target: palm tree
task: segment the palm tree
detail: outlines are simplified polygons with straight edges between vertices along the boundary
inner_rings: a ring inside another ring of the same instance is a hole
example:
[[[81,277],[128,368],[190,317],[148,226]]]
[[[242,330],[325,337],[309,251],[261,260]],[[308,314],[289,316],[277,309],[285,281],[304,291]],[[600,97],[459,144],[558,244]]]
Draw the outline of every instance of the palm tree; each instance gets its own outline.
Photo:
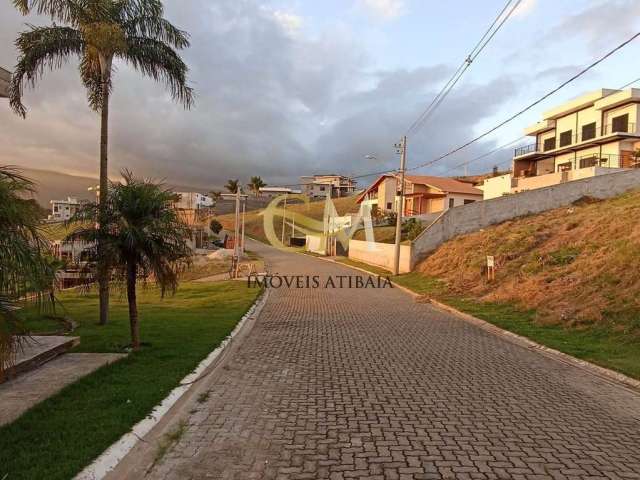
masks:
[[[33,183],[12,167],[0,166],[0,379],[8,365],[12,362],[15,351],[19,344],[18,334],[22,331],[16,308],[17,301],[26,294],[39,293],[50,288],[52,280],[52,271],[46,257],[49,247],[40,230],[40,209],[35,201],[27,198],[33,191]]]
[[[229,192],[234,194],[237,193],[240,188],[240,183],[238,179],[232,180],[234,179],[230,179],[225,186],[225,187]]]
[[[209,195],[212,199],[214,203],[214,207],[220,199],[222,195],[223,194],[219,191],[215,191],[213,190],[209,192]]]
[[[251,189],[254,193],[257,198],[260,194],[260,189],[267,186],[267,185],[262,179],[260,176],[252,176],[250,181],[248,185],[247,185],[249,189]]]
[[[106,236],[102,237],[104,251],[109,255],[115,277],[125,283],[128,302],[132,349],[137,350],[140,346],[139,321],[137,302],[137,281],[153,278],[160,289],[163,297],[167,291],[174,293],[178,285],[178,275],[182,268],[189,263],[192,253],[186,240],[191,236],[188,227],[182,222],[177,211],[173,206],[174,194],[160,184],[147,180],[136,179],[129,170],[122,173],[125,183],[111,184],[105,200],[99,204],[91,203],[83,207],[68,223],[77,225],[67,239],[95,243],[101,235],[93,225],[100,214],[105,220],[104,229]]]
[[[55,24],[46,27],[32,26],[18,36],[16,43],[19,53],[18,61],[10,87],[10,105],[17,114],[26,117],[26,109],[22,101],[24,86],[34,86],[46,68],[51,70],[59,67],[72,55],[80,58],[79,72],[87,93],[90,107],[101,115],[100,160],[100,202],[106,202],[108,187],[108,137],[109,103],[112,87],[113,59],[121,59],[141,73],[167,85],[174,99],[182,103],[185,108],[190,108],[193,102],[193,91],[187,84],[186,76],[189,69],[175,51],[189,46],[188,33],[178,29],[163,18],[164,12],[161,0],[13,0],[15,7],[25,15],[31,12],[50,16]],[[105,324],[108,318],[109,272],[106,256],[98,246],[98,278],[100,285],[100,323]]]

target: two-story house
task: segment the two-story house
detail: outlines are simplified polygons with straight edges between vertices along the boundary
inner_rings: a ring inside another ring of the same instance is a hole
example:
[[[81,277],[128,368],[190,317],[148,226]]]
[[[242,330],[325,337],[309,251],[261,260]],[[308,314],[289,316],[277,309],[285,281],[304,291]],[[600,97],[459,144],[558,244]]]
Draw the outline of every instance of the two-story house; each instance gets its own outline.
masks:
[[[9,94],[9,85],[11,78],[10,72],[0,67],[0,98],[8,98]]]
[[[485,199],[613,172],[619,169],[638,167],[638,162],[635,153],[640,146],[640,89],[616,90],[602,89],[584,95],[544,113],[543,120],[525,129],[525,134],[535,139],[535,143],[515,149],[512,173],[486,180],[483,186]]]
[[[214,200],[210,196],[197,192],[176,192],[177,199],[173,202],[175,208],[183,210],[198,210],[214,206]]]
[[[73,217],[82,206],[88,202],[83,199],[79,199],[75,197],[67,197],[66,200],[50,200],[51,212],[48,217],[48,221],[57,222],[66,221]]]
[[[405,175],[405,187],[404,216],[419,216],[442,212],[448,209],[478,201],[483,199],[483,192],[471,184],[451,178],[430,176]],[[380,177],[358,197],[357,202],[361,204],[369,205],[384,213],[398,212],[400,179],[394,174],[385,174]]]
[[[301,177],[301,181],[303,188],[303,193],[311,198],[325,198],[329,196],[332,198],[350,196],[356,191],[357,182],[350,177],[334,174],[322,175],[305,176]]]

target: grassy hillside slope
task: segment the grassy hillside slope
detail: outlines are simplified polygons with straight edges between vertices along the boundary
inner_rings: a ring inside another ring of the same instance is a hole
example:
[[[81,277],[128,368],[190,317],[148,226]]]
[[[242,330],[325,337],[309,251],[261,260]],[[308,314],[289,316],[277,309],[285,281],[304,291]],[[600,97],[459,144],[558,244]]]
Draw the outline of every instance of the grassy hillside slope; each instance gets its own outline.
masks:
[[[640,338],[640,203],[640,191],[636,191],[605,201],[583,200],[572,206],[514,220],[474,233],[458,237],[446,243],[417,267],[422,276],[442,280],[448,293],[483,302],[508,303],[520,308],[535,311],[535,321],[540,325],[551,324],[582,328],[601,327]],[[495,255],[497,264],[496,281],[489,283],[483,270],[487,255]]]
[[[287,206],[287,219],[291,221],[291,215],[295,215],[306,216],[313,219],[321,221],[324,215],[325,201],[320,201],[312,202],[308,205],[299,204]],[[245,219],[245,231],[248,236],[267,243],[264,231],[264,219],[260,211],[247,212]],[[348,197],[332,199],[339,214],[354,213],[358,211],[359,206],[356,202],[357,195]],[[233,231],[235,214],[228,214],[217,217],[225,229]],[[276,217],[274,224],[276,234],[280,237],[282,230],[282,217]],[[290,228],[287,228],[286,237],[290,236]]]

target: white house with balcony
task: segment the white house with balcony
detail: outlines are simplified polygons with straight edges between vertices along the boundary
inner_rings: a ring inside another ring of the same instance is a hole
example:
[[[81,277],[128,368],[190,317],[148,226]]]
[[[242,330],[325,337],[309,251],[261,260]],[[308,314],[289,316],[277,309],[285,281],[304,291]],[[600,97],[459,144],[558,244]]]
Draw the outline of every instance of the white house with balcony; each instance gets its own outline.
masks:
[[[66,200],[50,200],[51,212],[48,217],[49,221],[57,222],[69,220],[80,208],[80,207],[88,202],[85,200],[80,200],[75,197],[67,197]]]
[[[301,180],[304,194],[311,198],[325,198],[330,195],[330,198],[351,196],[355,193],[357,186],[357,181],[350,177],[336,174],[321,175],[303,176]]]
[[[199,210],[204,208],[213,207],[214,203],[215,203],[212,197],[198,192],[176,192],[177,198],[174,202],[175,208],[183,210]]]
[[[532,144],[515,149],[511,174],[486,179],[482,188],[485,199],[558,184],[570,181],[616,172],[622,169],[637,168],[640,164],[640,156],[635,153],[640,147],[640,89],[618,90],[602,89],[584,95],[544,113],[543,120],[525,129],[525,134],[535,140]]]

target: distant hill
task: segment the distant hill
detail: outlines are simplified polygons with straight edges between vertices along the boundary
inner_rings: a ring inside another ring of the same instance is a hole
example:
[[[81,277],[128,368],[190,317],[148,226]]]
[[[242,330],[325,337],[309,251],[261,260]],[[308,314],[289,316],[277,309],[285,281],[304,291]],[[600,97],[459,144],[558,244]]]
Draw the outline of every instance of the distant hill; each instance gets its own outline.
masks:
[[[92,177],[78,176],[50,171],[25,168],[20,167],[24,174],[35,182],[37,190],[36,195],[36,199],[43,207],[48,208],[50,200],[57,199],[65,199],[70,196],[83,199],[93,200],[95,197],[93,193],[88,191],[87,189],[98,184],[98,177]],[[178,191],[194,191],[204,193],[208,190],[191,186],[178,185],[168,185]]]
[[[94,194],[86,189],[92,186],[94,186],[98,183],[97,178],[83,177],[43,170],[30,169],[24,168],[23,171],[24,175],[32,180],[36,183],[36,199],[41,206],[49,207],[49,201],[55,199],[64,199],[69,196],[91,200],[95,198]]]

